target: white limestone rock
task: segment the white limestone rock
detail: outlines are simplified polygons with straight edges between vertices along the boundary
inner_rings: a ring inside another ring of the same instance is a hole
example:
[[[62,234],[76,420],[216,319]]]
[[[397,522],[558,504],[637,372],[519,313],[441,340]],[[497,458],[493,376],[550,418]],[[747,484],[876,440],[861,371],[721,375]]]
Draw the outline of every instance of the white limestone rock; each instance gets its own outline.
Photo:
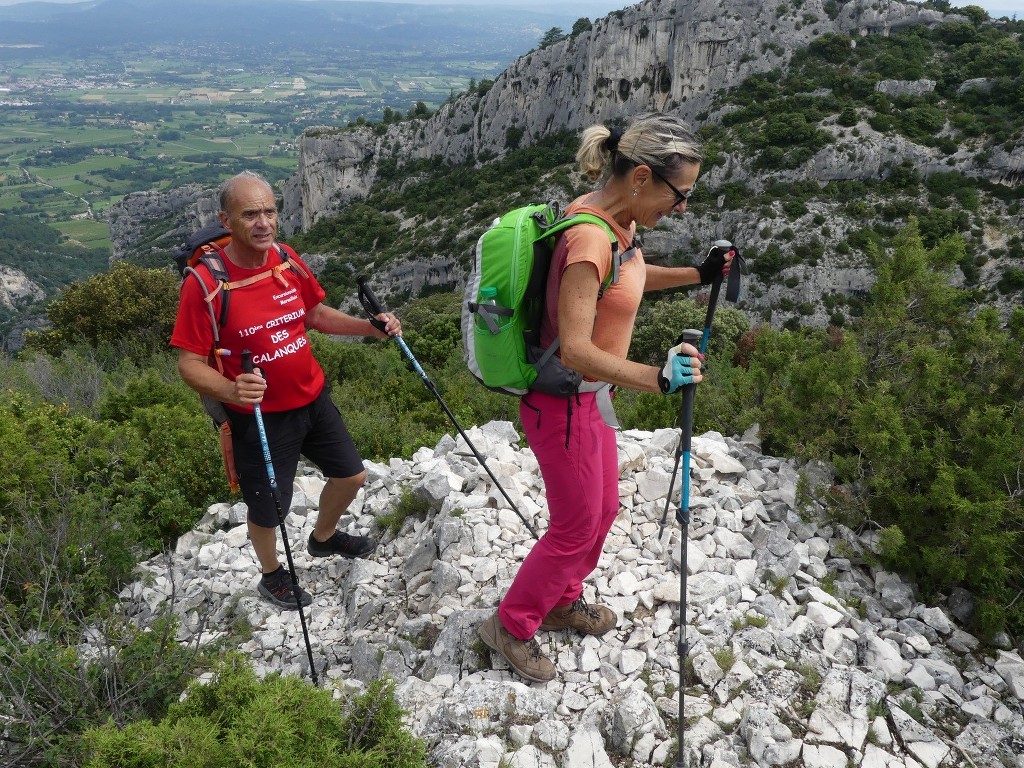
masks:
[[[1000,650],[993,667],[1005,683],[1010,694],[1020,701],[1024,701],[1024,661],[1018,653]]]
[[[752,704],[746,708],[738,729],[746,744],[751,756],[758,765],[767,766],[782,765],[795,761],[800,754],[803,744],[801,740],[794,738],[791,730],[768,708],[760,704]]]

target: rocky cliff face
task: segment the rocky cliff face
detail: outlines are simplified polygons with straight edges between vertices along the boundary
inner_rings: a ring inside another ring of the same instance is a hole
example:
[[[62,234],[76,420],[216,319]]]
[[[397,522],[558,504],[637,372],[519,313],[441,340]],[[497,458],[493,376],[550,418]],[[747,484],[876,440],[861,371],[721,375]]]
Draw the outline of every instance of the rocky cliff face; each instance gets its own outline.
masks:
[[[129,251],[137,253],[147,247],[141,244],[144,232],[159,222],[166,222],[166,229],[148,248],[171,252],[188,234],[216,220],[219,204],[216,190],[204,188],[198,185],[186,185],[167,191],[148,191],[129,194],[123,200],[112,206],[108,215],[112,244],[111,263],[123,259]]]
[[[395,159],[399,164],[428,157],[448,164],[506,151],[511,131],[524,146],[556,130],[574,130],[651,110],[671,111],[692,122],[709,110],[717,93],[736,86],[754,74],[785,66],[792,54],[826,32],[883,34],[912,24],[939,24],[944,14],[895,0],[853,0],[842,5],[833,20],[820,0],[807,0],[798,11],[754,0],[648,0],[599,19],[590,30],[516,60],[484,94],[464,94],[444,105],[427,120],[396,123],[381,131],[368,127],[352,130],[323,127],[308,130],[300,142],[300,167],[283,191],[282,230],[289,236],[368,194],[377,179],[382,159]],[[210,193],[189,185],[178,190],[132,194],[111,210],[112,260],[120,259],[140,235],[140,222],[181,213],[190,225],[213,214],[207,206],[196,202]],[[867,162],[850,163],[832,154],[840,150],[829,147],[796,174],[824,180],[872,175],[893,156],[910,157],[923,148],[900,147],[877,151]],[[995,151],[990,162],[1000,179],[1019,179],[1024,171],[1024,149],[1013,152]],[[742,163],[728,168],[743,175]],[[945,159],[927,157],[937,165]]]
[[[24,300],[38,300],[44,298],[44,291],[21,271],[5,265],[0,265],[0,307],[11,309],[18,302]]]
[[[754,74],[785,66],[792,54],[826,32],[884,34],[908,25],[940,23],[943,14],[894,0],[846,2],[834,20],[825,11],[821,0],[807,0],[800,8],[779,13],[777,5],[756,0],[649,0],[602,18],[588,31],[520,58],[501,74],[485,95],[463,94],[426,120],[393,125],[381,133],[368,128],[341,132],[313,131],[303,139],[297,185],[302,194],[287,200],[286,219],[305,228],[372,188],[381,159],[392,156],[400,163],[424,157],[454,164],[487,153],[500,154],[507,149],[511,130],[525,146],[555,130],[578,131],[588,126],[652,110],[670,111],[693,123],[710,108],[717,93],[736,86]],[[871,167],[828,164],[857,174],[871,172]],[[802,171],[811,176],[818,170],[816,165]]]
[[[695,124],[719,122],[729,107],[720,108],[717,96],[755,74],[786,67],[793,54],[824,34],[885,35],[906,26],[962,19],[894,0],[856,0],[825,6],[824,0],[805,0],[799,7],[748,0],[648,0],[598,20],[590,30],[518,59],[483,93],[466,93],[445,104],[430,119],[350,130],[311,128],[302,138],[299,170],[284,184],[281,227],[287,237],[367,196],[381,177],[382,168],[427,159],[446,164],[502,154],[512,146],[530,144],[555,131],[574,130],[651,110],[671,111]],[[985,152],[964,145],[951,155],[896,135],[877,133],[862,114],[858,125],[843,127],[830,117],[817,126],[832,133],[835,140],[795,168],[766,173],[755,171],[745,150],[723,155],[720,163],[706,168],[701,183],[715,189],[727,182],[742,183],[755,195],[771,182],[813,181],[822,186],[837,180],[884,178],[889,168],[907,161],[921,175],[952,171],[1011,186],[1024,182],[1024,143],[996,145]],[[796,218],[783,208],[783,200],[751,210],[729,210],[719,198],[712,210],[667,220],[645,235],[645,255],[655,263],[681,251],[697,258],[709,242],[724,237],[759,254],[776,241],[780,230],[796,231],[795,245],[816,237],[832,245],[869,223],[851,216],[841,203],[822,199],[808,203],[809,212]],[[826,251],[823,263],[794,265],[765,282],[752,277],[745,307],[753,317],[783,323],[786,315],[776,311],[781,300],[804,306],[801,323],[822,326],[830,319],[819,299],[832,292],[849,296],[870,287],[873,275],[864,264]],[[171,248],[187,232],[214,216],[213,191],[185,188],[171,192],[132,195],[110,212],[115,259],[137,249],[145,223],[164,225],[168,233],[144,243],[144,248]],[[464,256],[440,248],[429,258],[391,261],[379,275],[382,296],[417,296],[423,287],[457,289],[464,277]],[[878,90],[895,96],[934,89],[933,80],[879,82]],[[1003,273],[1005,261],[989,259],[979,268],[978,286],[991,289]],[[985,248],[1003,248],[1012,223],[986,235]],[[966,82],[963,88],[989,89],[989,81],[979,79]],[[330,254],[308,254],[315,269]],[[996,290],[992,301],[1007,303]]]

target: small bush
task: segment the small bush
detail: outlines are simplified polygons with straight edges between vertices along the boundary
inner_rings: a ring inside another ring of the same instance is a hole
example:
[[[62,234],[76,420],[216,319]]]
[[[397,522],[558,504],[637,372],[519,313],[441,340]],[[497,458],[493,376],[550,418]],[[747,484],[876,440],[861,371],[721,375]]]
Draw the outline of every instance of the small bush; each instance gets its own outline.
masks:
[[[712,655],[718,665],[724,672],[728,672],[732,668],[736,661],[736,655],[731,647],[724,647],[712,650]]]
[[[405,522],[410,517],[422,520],[426,518],[430,510],[429,503],[425,498],[416,494],[410,487],[406,486],[402,490],[401,496],[391,512],[385,512],[377,515],[377,524],[380,529],[387,531],[396,536]]]
[[[320,768],[327,765],[348,768],[424,768],[426,747],[403,728],[391,681],[374,681],[365,693],[341,702],[334,701],[332,691],[315,688],[302,680],[273,675],[259,681],[246,660],[234,653],[221,662],[214,681],[208,685],[192,683],[184,700],[171,706],[166,716],[158,722],[140,722],[122,730],[112,723],[87,731],[84,738],[86,757],[83,768],[125,768],[129,766],[165,766],[169,768],[214,768],[245,765],[281,768]]]
[[[209,664],[208,652],[180,644],[176,638],[177,622],[169,616],[159,617],[143,630],[117,616],[91,623],[93,634],[99,638],[98,653],[89,659],[81,657],[73,644],[51,637],[40,640],[37,631],[20,628],[8,612],[0,608],[0,629],[5,640],[0,641],[0,666],[5,671],[0,678],[0,714],[5,715],[14,764],[49,766],[79,764],[75,759],[82,733],[106,722],[114,732],[139,719],[162,717],[195,675]],[[164,764],[148,761],[149,748],[140,741],[139,749],[123,750],[115,764],[123,766]]]

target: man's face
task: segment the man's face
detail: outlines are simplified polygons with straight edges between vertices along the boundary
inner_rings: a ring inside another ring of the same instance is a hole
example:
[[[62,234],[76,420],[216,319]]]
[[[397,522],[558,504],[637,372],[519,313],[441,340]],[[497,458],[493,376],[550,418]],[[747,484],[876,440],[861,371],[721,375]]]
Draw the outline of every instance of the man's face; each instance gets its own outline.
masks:
[[[240,252],[264,254],[273,244],[277,230],[277,211],[273,192],[268,186],[255,179],[242,179],[234,184],[228,202],[228,210],[220,212],[220,218],[223,225],[231,234],[233,247]]]

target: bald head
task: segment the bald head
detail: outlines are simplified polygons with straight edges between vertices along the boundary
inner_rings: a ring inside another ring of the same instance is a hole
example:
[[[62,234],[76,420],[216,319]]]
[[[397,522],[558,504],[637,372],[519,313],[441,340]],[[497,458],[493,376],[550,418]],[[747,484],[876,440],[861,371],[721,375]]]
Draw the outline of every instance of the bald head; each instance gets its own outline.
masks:
[[[267,180],[258,173],[246,170],[232,177],[223,183],[220,189],[219,198],[220,210],[230,214],[230,206],[236,196],[236,191],[241,187],[248,189],[253,185],[262,185],[273,197],[273,189]]]

